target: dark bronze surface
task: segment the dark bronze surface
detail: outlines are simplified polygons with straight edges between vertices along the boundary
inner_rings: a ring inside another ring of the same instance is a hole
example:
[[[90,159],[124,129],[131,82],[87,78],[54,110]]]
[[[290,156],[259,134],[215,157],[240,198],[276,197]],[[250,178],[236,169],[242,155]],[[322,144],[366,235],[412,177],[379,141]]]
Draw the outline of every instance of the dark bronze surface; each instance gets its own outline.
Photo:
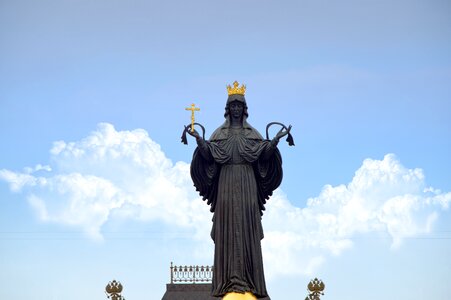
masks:
[[[273,139],[263,138],[258,131],[247,122],[248,108],[243,94],[233,94],[228,97],[226,105],[223,125],[216,129],[208,141],[201,137],[197,131],[188,130],[186,126],[184,132],[194,137],[198,145],[194,152],[191,167],[191,175],[196,189],[211,208],[213,214],[213,224],[211,236],[215,244],[214,266],[212,286],[212,296],[221,297],[230,292],[251,292],[258,298],[264,298],[269,299],[265,283],[261,247],[261,241],[263,234],[261,219],[266,201],[280,184],[282,179],[282,159],[277,146],[279,139],[289,134],[288,143],[294,145],[290,132],[291,128],[277,122],[282,128]]]

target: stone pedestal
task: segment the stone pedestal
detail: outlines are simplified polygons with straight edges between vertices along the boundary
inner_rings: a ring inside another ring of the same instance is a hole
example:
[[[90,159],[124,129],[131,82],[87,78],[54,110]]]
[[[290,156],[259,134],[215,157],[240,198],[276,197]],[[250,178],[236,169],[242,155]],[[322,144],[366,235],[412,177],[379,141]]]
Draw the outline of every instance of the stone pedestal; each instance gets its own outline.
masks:
[[[193,283],[189,284],[167,284],[167,288],[162,300],[216,300],[220,299],[211,296],[211,284],[199,283],[196,284]]]
[[[257,298],[251,293],[247,292],[243,294],[242,293],[230,292],[232,293],[228,293],[221,299],[224,300],[256,300]]]

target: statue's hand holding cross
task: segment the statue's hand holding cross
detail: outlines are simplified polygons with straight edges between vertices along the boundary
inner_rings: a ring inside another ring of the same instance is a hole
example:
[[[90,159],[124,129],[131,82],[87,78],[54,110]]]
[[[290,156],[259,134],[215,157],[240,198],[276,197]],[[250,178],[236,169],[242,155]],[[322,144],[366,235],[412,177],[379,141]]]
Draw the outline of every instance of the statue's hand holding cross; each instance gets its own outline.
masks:
[[[194,132],[195,115],[195,111],[200,111],[200,108],[195,107],[195,106],[194,102],[192,105],[191,103],[191,107],[187,108],[184,109],[187,110],[191,111],[191,132]]]

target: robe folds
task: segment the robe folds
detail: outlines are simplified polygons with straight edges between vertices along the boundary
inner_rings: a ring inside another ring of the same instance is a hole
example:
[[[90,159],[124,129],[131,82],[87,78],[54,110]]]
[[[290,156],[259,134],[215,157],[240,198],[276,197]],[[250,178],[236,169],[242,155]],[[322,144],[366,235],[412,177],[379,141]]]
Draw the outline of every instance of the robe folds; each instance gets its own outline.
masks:
[[[198,192],[210,206],[213,213],[213,224],[211,232],[211,236],[215,244],[215,251],[212,290],[212,296],[221,297],[230,292],[250,292],[258,298],[264,298],[269,299],[265,284],[261,246],[261,241],[263,234],[261,219],[266,201],[280,184],[282,179],[282,160],[279,150],[269,140],[264,140],[258,132],[246,123],[242,128],[220,127],[215,131],[209,141],[200,143],[194,152],[191,167],[191,176]]]

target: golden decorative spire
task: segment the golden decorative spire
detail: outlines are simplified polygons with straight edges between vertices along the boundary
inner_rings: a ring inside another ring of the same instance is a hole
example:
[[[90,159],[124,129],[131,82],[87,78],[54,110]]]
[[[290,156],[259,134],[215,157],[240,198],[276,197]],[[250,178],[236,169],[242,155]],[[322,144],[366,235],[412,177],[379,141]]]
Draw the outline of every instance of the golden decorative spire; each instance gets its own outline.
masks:
[[[229,85],[227,85],[227,87],[228,95],[239,94],[244,96],[246,89],[246,87],[243,83],[240,88],[239,86],[238,88],[239,84],[237,81],[234,81],[233,84],[233,88]]]
[[[105,289],[107,294],[107,297],[112,299],[113,300],[125,300],[125,298],[120,294],[122,291],[123,287],[119,281],[113,280],[113,281],[108,283]]]
[[[316,278],[313,280],[311,280],[307,287],[308,287],[309,293],[309,295],[304,299],[307,300],[320,300],[320,295],[324,295],[325,284],[321,281]]]

